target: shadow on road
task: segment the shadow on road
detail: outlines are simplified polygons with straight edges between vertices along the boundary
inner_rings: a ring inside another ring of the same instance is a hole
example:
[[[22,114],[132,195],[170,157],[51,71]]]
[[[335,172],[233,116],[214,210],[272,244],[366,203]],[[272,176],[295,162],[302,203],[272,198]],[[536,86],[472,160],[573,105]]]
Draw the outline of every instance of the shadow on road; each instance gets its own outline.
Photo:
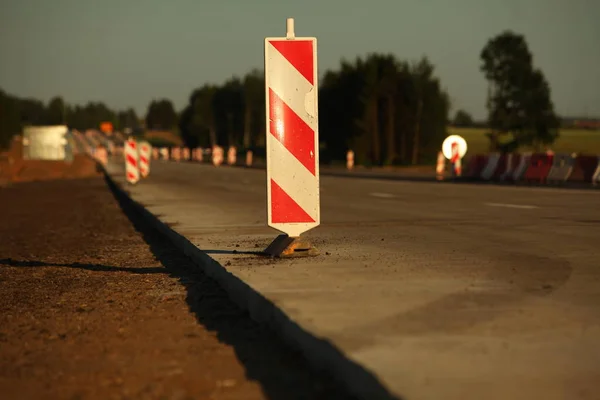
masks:
[[[275,333],[265,326],[252,320],[247,312],[241,309],[230,300],[226,292],[212,279],[206,275],[186,256],[173,245],[170,240],[152,226],[141,214],[137,206],[107,179],[107,183],[123,211],[148,245],[155,256],[172,276],[177,278],[187,291],[186,300],[190,310],[195,316],[198,322],[210,330],[216,332],[218,340],[233,347],[237,357],[244,366],[248,378],[259,382],[266,397],[273,400],[304,399],[354,399],[345,390],[335,383],[333,379],[325,374],[312,371],[308,366],[302,354],[289,348]],[[214,253],[227,251],[210,250]],[[384,398],[396,399],[391,395]]]
[[[72,264],[56,263],[52,263],[37,261],[20,261],[9,259],[0,259],[0,265],[15,267],[29,268],[34,267],[62,267],[92,271],[111,272],[125,272],[135,274],[162,274],[169,273],[164,268],[160,267],[131,268],[110,266],[95,264],[71,263]]]

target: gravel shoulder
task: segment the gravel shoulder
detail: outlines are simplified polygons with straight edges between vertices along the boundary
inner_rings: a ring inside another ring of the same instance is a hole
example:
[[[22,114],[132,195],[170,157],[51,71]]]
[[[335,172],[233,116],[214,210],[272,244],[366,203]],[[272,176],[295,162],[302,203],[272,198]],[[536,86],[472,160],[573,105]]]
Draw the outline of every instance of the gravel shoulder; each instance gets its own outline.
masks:
[[[288,348],[268,329],[256,323],[229,300],[222,289],[202,273],[166,239],[150,227],[123,201],[114,197],[102,177],[22,183],[0,189],[0,378],[0,391],[3,399],[49,398],[72,399],[345,399],[350,398],[326,376],[310,370],[301,355]]]

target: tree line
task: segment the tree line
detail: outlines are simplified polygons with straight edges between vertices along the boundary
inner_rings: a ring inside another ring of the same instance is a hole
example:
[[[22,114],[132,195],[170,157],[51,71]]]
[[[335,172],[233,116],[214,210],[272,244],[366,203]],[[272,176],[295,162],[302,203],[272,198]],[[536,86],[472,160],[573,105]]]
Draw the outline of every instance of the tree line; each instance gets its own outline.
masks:
[[[453,119],[448,118],[451,108],[449,96],[436,75],[434,67],[427,58],[412,62],[398,59],[393,55],[375,53],[349,61],[344,59],[338,69],[328,71],[320,78],[319,99],[319,130],[322,161],[343,160],[348,150],[354,150],[357,163],[366,165],[417,164],[432,161],[447,133],[447,126],[477,126],[466,110],[457,110]],[[505,31],[489,40],[480,53],[480,68],[488,83],[487,107],[488,113],[487,128],[491,151],[514,151],[520,146],[539,147],[550,144],[558,137],[559,120],[554,111],[549,85],[540,69],[534,66],[532,56],[524,37],[511,31]],[[242,77],[233,77],[221,85],[205,84],[192,92],[177,121],[177,127],[186,146],[234,146],[244,149],[263,150],[265,145],[265,105],[264,72],[253,70]],[[168,111],[165,105],[161,127],[174,120],[174,111]]]
[[[90,102],[84,105],[69,105],[60,97],[54,97],[46,104],[39,100],[28,98],[21,98],[7,93],[0,89],[0,147],[6,147],[13,136],[20,133],[24,126],[31,125],[35,126],[52,125],[67,125],[71,128],[80,130],[99,129],[101,122],[111,122],[116,129],[129,128],[133,130],[141,128],[141,124],[136,112],[131,108],[124,110],[116,111],[111,109],[101,102]]]
[[[447,125],[474,126],[473,118],[464,110],[457,111],[450,121],[451,102],[448,94],[436,75],[434,66],[426,57],[416,61],[401,60],[390,54],[373,53],[353,60],[343,60],[338,69],[326,71],[319,81],[319,126],[321,161],[344,160],[347,150],[354,150],[357,163],[366,165],[417,164],[432,161],[447,133]],[[126,127],[136,130],[143,123],[146,130],[177,130],[187,147],[230,146],[264,152],[266,134],[264,72],[256,68],[242,77],[232,77],[220,85],[207,83],[193,90],[184,108],[178,113],[169,99],[152,100],[141,123],[133,109],[113,111],[101,103],[89,103],[84,106],[70,106],[57,96],[46,105],[36,100],[16,98],[0,91],[0,105],[3,111],[0,128],[0,141],[19,131],[23,124],[44,124],[65,123],[75,129],[97,128],[101,122],[111,121],[117,130]],[[551,143],[558,137],[558,122],[550,96],[550,88],[541,71],[533,66],[533,58],[523,36],[507,31],[490,39],[480,54],[481,70],[489,83],[487,101],[490,151],[511,151],[523,145],[538,146]]]
[[[371,54],[353,61],[343,61],[339,70],[327,71],[320,82],[319,101],[319,130],[321,149],[321,160],[325,162],[344,159],[348,150],[354,150],[357,162],[375,165],[403,163],[417,164],[434,149],[438,148],[446,133],[447,117],[450,105],[449,97],[434,74],[434,67],[426,58],[414,63],[399,61],[392,55]],[[206,84],[193,91],[180,117],[178,127],[184,141],[189,147],[218,145],[257,150],[264,149],[266,133],[264,71],[254,70],[241,78],[233,77],[219,86]]]

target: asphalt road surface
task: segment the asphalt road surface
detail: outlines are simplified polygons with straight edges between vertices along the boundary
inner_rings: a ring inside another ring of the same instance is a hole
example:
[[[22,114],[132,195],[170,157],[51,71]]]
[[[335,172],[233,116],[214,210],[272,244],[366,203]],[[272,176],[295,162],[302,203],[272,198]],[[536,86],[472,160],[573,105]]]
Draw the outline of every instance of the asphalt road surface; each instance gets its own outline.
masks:
[[[305,235],[322,251],[320,257],[283,261],[265,269],[265,262],[242,252],[264,248],[278,233],[266,227],[266,180],[265,171],[172,162],[153,162],[151,176],[131,190],[132,196],[240,278],[270,299],[304,328],[333,342],[346,356],[362,365],[396,396],[408,399],[598,398],[600,375],[600,191],[373,180],[321,176],[321,225]]]

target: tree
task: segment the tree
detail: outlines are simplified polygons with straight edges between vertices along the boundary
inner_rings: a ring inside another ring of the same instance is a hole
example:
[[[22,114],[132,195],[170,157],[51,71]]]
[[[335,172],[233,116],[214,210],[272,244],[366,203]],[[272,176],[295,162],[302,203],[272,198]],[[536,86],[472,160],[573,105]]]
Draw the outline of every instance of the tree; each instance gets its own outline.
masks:
[[[134,131],[139,128],[140,123],[137,114],[133,108],[129,108],[126,110],[117,112],[117,128],[122,131],[126,129],[130,129],[130,130]]]
[[[399,62],[393,55],[370,54],[366,59],[357,58],[354,63],[343,61],[339,71],[328,71],[322,81],[319,102],[320,136],[326,146],[324,161],[344,159],[346,149],[354,149],[357,163],[378,165],[401,163],[420,163],[423,155],[435,154],[434,148],[438,148],[446,134],[446,124],[449,105],[448,97],[433,74],[434,68],[426,58],[416,63]]]
[[[149,104],[145,120],[146,120],[146,128],[150,130],[171,130],[177,126],[177,115],[171,101],[167,99],[162,99],[158,100],[154,100]]]
[[[247,149],[253,147],[256,142],[256,138],[259,133],[264,133],[262,126],[265,120],[265,89],[264,72],[254,69],[243,78],[243,86],[244,100],[243,104],[244,110],[244,120],[243,139],[242,141],[243,147]]]
[[[474,125],[474,122],[472,117],[469,113],[464,110],[461,109],[456,112],[453,122],[453,125],[457,127],[470,127]]]
[[[533,58],[524,37],[510,31],[506,31],[489,40],[480,55],[482,62],[481,69],[489,83],[488,92],[488,118],[491,131],[488,136],[490,140],[491,150],[512,151],[521,146],[533,146],[537,148],[545,144],[551,144],[558,136],[558,119],[555,113],[550,94],[550,87],[541,71],[533,68]]]
[[[224,83],[224,85],[217,89],[213,99],[213,106],[217,132],[217,136],[220,143],[225,143],[229,146],[239,146],[242,138],[242,134],[244,127],[244,92],[242,84],[239,78],[233,77]]]
[[[52,125],[59,125],[66,124],[67,120],[67,106],[64,101],[61,97],[58,96],[51,99],[48,105],[46,112],[45,120],[45,124]]]

